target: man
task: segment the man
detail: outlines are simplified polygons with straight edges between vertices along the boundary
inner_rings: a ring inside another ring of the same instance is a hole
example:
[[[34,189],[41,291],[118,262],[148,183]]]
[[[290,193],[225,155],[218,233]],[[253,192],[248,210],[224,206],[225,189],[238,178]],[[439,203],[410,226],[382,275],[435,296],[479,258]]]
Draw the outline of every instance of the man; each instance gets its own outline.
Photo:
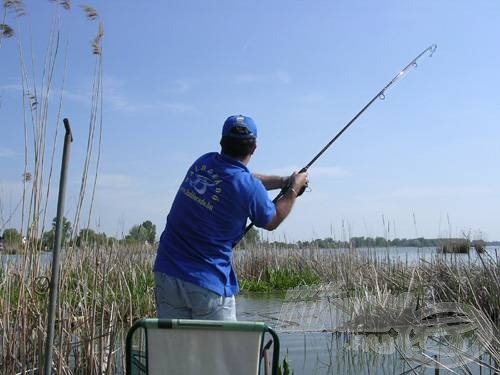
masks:
[[[221,153],[212,152],[201,156],[190,168],[176,195],[167,218],[166,226],[161,236],[154,267],[155,277],[155,296],[158,318],[169,318],[223,320],[236,320],[235,294],[240,290],[232,265],[232,248],[242,239],[248,217],[255,226],[269,230],[275,230],[290,212],[298,193],[307,183],[307,173],[295,173],[288,177],[254,175],[246,168],[256,148],[257,127],[250,117],[239,115],[227,118],[222,128]],[[269,199],[266,189],[286,188],[285,194],[275,204]]]

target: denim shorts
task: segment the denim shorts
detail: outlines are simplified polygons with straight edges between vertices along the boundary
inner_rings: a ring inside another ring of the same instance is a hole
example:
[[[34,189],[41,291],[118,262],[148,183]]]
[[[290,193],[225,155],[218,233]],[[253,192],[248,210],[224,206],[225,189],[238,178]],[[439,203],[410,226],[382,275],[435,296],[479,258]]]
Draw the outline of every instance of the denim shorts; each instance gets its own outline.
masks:
[[[227,297],[221,296],[207,289],[185,281],[170,276],[160,272],[155,272],[155,299],[158,318],[165,319],[190,319],[213,320],[229,320],[236,321],[236,308],[234,296]]]

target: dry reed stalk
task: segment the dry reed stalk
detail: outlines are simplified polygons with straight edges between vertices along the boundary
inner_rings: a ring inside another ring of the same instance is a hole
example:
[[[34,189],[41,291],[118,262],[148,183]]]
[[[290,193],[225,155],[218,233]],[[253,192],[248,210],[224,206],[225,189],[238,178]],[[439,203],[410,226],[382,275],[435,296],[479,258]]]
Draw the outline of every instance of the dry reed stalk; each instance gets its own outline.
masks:
[[[73,239],[78,232],[80,217],[84,203],[86,192],[89,169],[93,154],[94,142],[96,128],[98,128],[99,135],[97,145],[97,158],[91,198],[90,198],[87,229],[90,225],[91,216],[92,212],[101,153],[102,137],[102,78],[103,74],[102,41],[104,34],[104,30],[103,23],[99,21],[98,30],[92,44],[92,51],[96,58],[93,77],[90,118],[86,154],[83,169],[79,195],[75,211]],[[88,19],[92,21],[100,19],[99,15],[95,9],[87,5],[82,7]]]
[[[25,156],[21,215],[21,233],[27,232],[28,242],[34,242],[25,246],[25,250],[29,254],[40,250],[39,232],[44,230],[47,205],[49,199],[55,147],[58,126],[55,127],[54,138],[47,179],[45,175],[46,159],[46,137],[48,129],[48,121],[53,83],[56,75],[56,64],[58,60],[61,25],[61,18],[56,6],[48,37],[48,41],[41,67],[41,74],[36,70],[37,63],[33,49],[31,47],[29,63],[27,63],[20,24],[18,22],[17,38],[22,89]],[[18,15],[24,14],[24,5],[22,1],[12,0],[4,0],[4,19],[8,8],[14,9]],[[93,80],[99,82],[97,103],[100,103],[102,113],[102,59],[100,60]],[[59,103],[56,119],[56,124],[60,123],[63,92],[66,74],[67,58],[65,58],[62,83],[60,88]],[[60,0],[55,4],[66,10],[70,10],[70,2],[66,0]],[[27,272],[23,273],[29,276],[33,276],[33,266],[27,257]],[[102,22],[98,30],[99,48],[102,53],[101,41],[103,34]],[[91,111],[91,119],[95,118],[96,105]],[[101,114],[100,129],[100,135],[102,131],[102,116]],[[92,93],[94,103],[97,94]],[[99,150],[102,136],[99,135]],[[87,168],[83,173],[89,173]]]
[[[59,17],[54,17],[49,36],[49,42],[46,52],[42,72],[41,89],[37,90],[37,81],[35,71],[35,61],[33,51],[31,53],[31,78],[29,78],[27,66],[24,57],[24,47],[22,43],[22,34],[18,31],[18,46],[23,92],[23,117],[25,145],[25,163],[23,177],[22,212],[21,219],[21,232],[23,232],[25,217],[28,217],[26,229],[28,240],[23,248],[24,265],[21,274],[23,278],[20,283],[18,303],[17,310],[26,302],[26,298],[24,285],[32,283],[37,277],[39,243],[37,233],[38,233],[41,213],[46,211],[50,185],[50,172],[48,184],[44,182],[43,174],[45,151],[45,138],[47,130],[49,101],[54,74],[55,63],[58,54],[59,36]],[[34,157],[32,166],[34,173],[28,172],[29,138],[33,137],[33,153]],[[21,348],[21,356],[25,356],[27,339],[25,330],[22,330],[23,338]],[[28,182],[32,183],[29,206],[26,204]],[[42,194],[44,183],[48,187],[44,205]],[[30,115],[31,121],[31,135],[28,130],[27,111]],[[25,327],[27,321],[17,321],[13,325]],[[44,215],[41,227],[43,231]],[[28,212],[24,208],[28,206]],[[29,101],[24,100],[29,97]]]
[[[96,254],[94,266],[94,271],[92,275],[93,276],[93,280],[91,296],[91,301],[92,301],[90,314],[91,318],[90,320],[91,324],[90,333],[91,331],[91,338],[96,337],[96,325],[97,307],[98,291],[97,289],[99,273],[100,263],[100,257]],[[95,359],[94,352],[94,344],[90,341],[91,345],[89,347],[89,351],[88,356],[90,360]],[[93,369],[96,369],[95,364]]]

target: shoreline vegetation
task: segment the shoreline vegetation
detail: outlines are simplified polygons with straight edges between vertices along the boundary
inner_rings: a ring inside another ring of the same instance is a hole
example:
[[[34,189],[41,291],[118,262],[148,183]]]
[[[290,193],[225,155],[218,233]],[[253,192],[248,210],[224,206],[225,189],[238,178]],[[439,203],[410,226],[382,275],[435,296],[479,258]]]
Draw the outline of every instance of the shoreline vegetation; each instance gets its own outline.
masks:
[[[236,248],[243,248],[257,245],[263,248],[287,248],[306,249],[310,248],[327,249],[364,248],[426,248],[433,247],[443,253],[467,253],[474,250],[481,253],[489,246],[500,246],[500,241],[471,240],[466,236],[459,238],[450,237],[446,238],[401,238],[387,239],[383,237],[351,237],[349,241],[337,240],[330,237],[313,239],[308,241],[287,242],[281,241],[265,241],[261,240],[258,232],[253,227]],[[122,239],[107,236],[105,232],[99,233],[89,229],[82,229],[75,240],[63,240],[67,247],[98,246],[130,246],[140,242],[157,245],[154,239],[157,227],[148,220],[131,228],[130,233]],[[21,235],[15,228],[8,228],[3,231],[0,248],[0,254],[23,254],[23,240]],[[54,241],[55,224],[53,228],[46,232],[37,242],[37,250],[49,251],[50,245]],[[71,237],[72,224],[64,218],[64,222],[68,225],[68,229],[64,231],[63,237]]]
[[[308,285],[335,284],[347,295],[362,298],[367,294],[382,295],[412,292],[424,302],[457,302],[471,305],[483,312],[498,331],[500,314],[499,253],[480,255],[481,262],[460,258],[448,263],[440,257],[412,264],[396,259],[381,259],[355,248],[325,251],[317,247],[306,248],[270,246],[256,244],[235,251],[234,262],[243,293],[276,291]],[[151,268],[156,249],[150,245],[130,245],[85,247],[65,250],[62,261],[59,306],[57,311],[54,362],[57,373],[80,372],[113,373],[124,366],[124,334],[136,318],[155,316],[153,296],[154,280]],[[26,246],[19,262],[4,263],[0,269],[0,366],[2,373],[17,373],[31,370],[39,366],[46,329],[46,308],[50,267],[41,263],[39,253]],[[500,364],[500,339],[497,332],[489,354]]]
[[[500,246],[500,241],[492,241],[488,242],[481,239],[475,240],[471,240],[466,236],[463,238],[437,238],[427,239],[422,237],[410,239],[402,238],[387,239],[383,237],[351,237],[349,241],[336,240],[330,237],[322,239],[316,239],[309,241],[299,241],[295,243],[291,243],[276,241],[272,242],[262,241],[261,242],[257,232],[250,241],[243,239],[242,244],[243,247],[257,243],[262,247],[273,248],[293,248],[302,249],[315,248],[322,249],[385,248],[424,248],[435,247],[439,253],[469,253],[469,251],[474,250],[479,253],[484,253],[487,246]]]

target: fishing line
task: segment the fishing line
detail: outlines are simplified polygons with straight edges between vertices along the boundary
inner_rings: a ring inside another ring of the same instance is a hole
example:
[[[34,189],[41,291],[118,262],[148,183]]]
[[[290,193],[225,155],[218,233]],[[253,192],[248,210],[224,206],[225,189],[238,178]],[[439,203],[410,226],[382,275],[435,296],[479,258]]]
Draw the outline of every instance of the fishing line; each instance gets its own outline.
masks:
[[[300,173],[307,172],[308,170],[321,156],[365,111],[367,109],[378,99],[383,100],[386,98],[386,91],[411,70],[418,66],[418,60],[423,56],[427,54],[431,58],[437,48],[437,44],[433,44],[425,49],[412,60],[389,81],[349,122],[325,145],[299,172]],[[290,186],[287,186],[281,190],[279,194],[274,198],[273,203],[275,203],[286,193]],[[250,223],[245,230],[245,235],[254,224]],[[298,195],[302,194],[307,186],[304,186],[300,191]]]

